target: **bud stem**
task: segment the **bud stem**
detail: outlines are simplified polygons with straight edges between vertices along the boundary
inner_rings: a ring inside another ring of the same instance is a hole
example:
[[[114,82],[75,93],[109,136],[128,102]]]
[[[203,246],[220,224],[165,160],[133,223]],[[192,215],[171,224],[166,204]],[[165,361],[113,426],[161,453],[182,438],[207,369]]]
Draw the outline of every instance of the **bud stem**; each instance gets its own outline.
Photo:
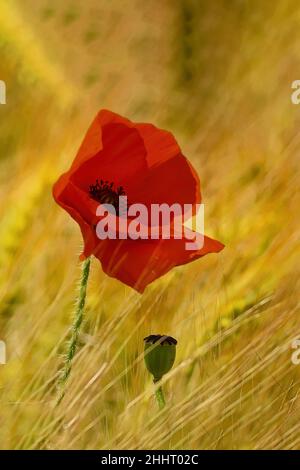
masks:
[[[164,395],[163,390],[161,385],[155,390],[155,394],[159,409],[162,410],[166,404]],[[158,380],[154,380],[154,384],[158,382]]]
[[[67,381],[71,371],[72,365],[72,361],[75,355],[81,326],[82,325],[84,309],[86,297],[87,286],[90,269],[91,258],[87,258],[82,265],[82,271],[81,275],[79,295],[77,300],[76,305],[72,327],[72,333],[65,357],[65,361],[63,369],[60,376],[59,383],[60,393],[57,401],[57,405],[61,402],[65,394],[65,385]]]

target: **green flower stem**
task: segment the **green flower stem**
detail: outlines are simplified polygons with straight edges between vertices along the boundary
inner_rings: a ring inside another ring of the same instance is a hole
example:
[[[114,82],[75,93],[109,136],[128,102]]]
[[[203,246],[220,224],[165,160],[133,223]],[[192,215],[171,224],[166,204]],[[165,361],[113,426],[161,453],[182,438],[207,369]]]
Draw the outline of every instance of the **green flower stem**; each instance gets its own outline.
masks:
[[[166,404],[164,395],[163,390],[161,385],[155,390],[155,394],[159,409],[162,410],[165,406]],[[154,380],[154,384],[159,381]]]
[[[76,305],[72,327],[72,333],[71,337],[65,357],[65,361],[63,370],[62,370],[59,382],[60,393],[57,401],[57,405],[61,402],[65,394],[65,386],[71,371],[72,367],[72,361],[75,355],[81,326],[82,325],[84,309],[86,297],[87,286],[89,275],[91,258],[87,258],[82,265],[82,272],[81,276],[80,285],[79,295],[77,300]]]

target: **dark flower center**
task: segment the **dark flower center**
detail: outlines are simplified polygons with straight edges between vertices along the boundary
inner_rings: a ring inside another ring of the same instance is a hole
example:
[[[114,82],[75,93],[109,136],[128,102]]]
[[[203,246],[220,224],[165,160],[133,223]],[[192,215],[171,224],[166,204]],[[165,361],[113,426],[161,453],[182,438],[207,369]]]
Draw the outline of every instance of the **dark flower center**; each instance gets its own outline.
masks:
[[[119,197],[126,194],[122,186],[115,188],[113,182],[105,181],[97,179],[95,184],[89,186],[89,193],[92,198],[102,204],[110,204],[114,206],[118,215],[119,209]]]

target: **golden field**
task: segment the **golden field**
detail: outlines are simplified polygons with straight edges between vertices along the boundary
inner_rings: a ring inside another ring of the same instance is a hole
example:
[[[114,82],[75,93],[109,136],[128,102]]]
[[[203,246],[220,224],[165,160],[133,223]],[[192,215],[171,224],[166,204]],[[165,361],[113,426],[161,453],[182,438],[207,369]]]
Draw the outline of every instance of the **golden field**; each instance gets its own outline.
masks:
[[[300,77],[300,4],[295,0],[215,0],[81,0],[61,2],[57,0],[0,0],[0,78],[7,84],[7,104],[0,107],[0,337],[7,345],[7,364],[0,366],[0,448],[8,449],[300,449],[300,365],[292,364],[292,341],[300,335],[299,281],[300,133],[300,106],[291,104],[291,83]],[[84,322],[64,400],[56,407],[57,383],[70,330],[80,270],[81,237],[77,224],[52,201],[52,183],[68,168],[92,119],[100,108],[108,108],[135,121],[151,122],[172,132],[199,173],[205,209],[206,233],[226,243],[223,251],[178,268],[151,284],[142,295],[103,274],[98,260],[92,260]],[[153,397],[153,386],[143,361],[143,338],[152,333],[170,334],[178,340],[176,363],[163,382],[168,405],[160,413]]]

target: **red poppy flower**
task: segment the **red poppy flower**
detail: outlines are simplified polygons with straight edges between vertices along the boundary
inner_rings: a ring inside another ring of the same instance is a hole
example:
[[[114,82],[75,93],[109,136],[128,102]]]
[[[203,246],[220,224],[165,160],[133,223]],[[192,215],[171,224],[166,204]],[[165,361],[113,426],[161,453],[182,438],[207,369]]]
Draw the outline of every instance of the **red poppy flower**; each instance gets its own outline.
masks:
[[[93,255],[99,259],[105,273],[142,292],[148,284],[168,272],[173,267],[187,263],[212,252],[219,252],[225,247],[222,243],[205,236],[202,248],[193,250],[186,250],[187,238],[155,239],[112,239],[100,240],[96,233],[96,225],[99,218],[96,213],[99,204],[109,203],[115,206],[119,195],[126,195],[130,204],[141,203],[150,209],[151,204],[185,204],[197,205],[201,202],[199,178],[189,162],[183,155],[172,133],[156,128],[153,124],[134,123],[108,110],[102,110],[98,114],[89,129],[70,169],[60,177],[53,187],[53,194],[56,202],[62,207],[77,221],[80,226],[84,241],[84,250],[81,256],[82,259]]]

